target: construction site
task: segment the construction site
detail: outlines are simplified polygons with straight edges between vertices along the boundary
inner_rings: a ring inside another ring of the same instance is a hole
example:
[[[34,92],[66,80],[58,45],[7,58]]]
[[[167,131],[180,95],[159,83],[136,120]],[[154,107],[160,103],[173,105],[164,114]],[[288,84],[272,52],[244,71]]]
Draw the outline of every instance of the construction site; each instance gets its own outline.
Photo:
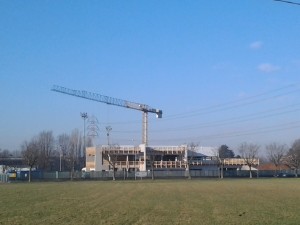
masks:
[[[215,151],[215,148],[209,147],[199,147],[192,150],[186,145],[178,146],[149,146],[141,145],[137,147],[131,146],[110,146],[90,147],[86,149],[86,168],[83,169],[87,172],[92,171],[109,171],[113,170],[118,171],[124,171],[128,172],[137,171],[184,171],[188,170],[197,171],[206,171],[215,172],[219,170],[221,166],[225,170],[229,170],[233,171],[244,170],[247,163],[245,159],[237,158],[232,158],[220,159],[217,155],[213,155]],[[259,166],[259,159],[257,159],[253,162],[253,166]]]
[[[137,103],[85,91],[75,90],[59,86],[54,86],[51,90],[56,92],[107,104],[126,108],[141,111],[143,115],[142,128],[142,143],[137,146],[132,146],[112,145],[110,144],[85,148],[86,167],[82,169],[84,172],[99,171],[122,171],[126,173],[134,172],[139,174],[139,176],[146,176],[149,171],[153,172],[164,171],[182,171],[180,172],[200,171],[206,174],[218,174],[220,170],[225,171],[237,171],[253,169],[259,165],[259,159],[253,159],[250,166],[248,160],[244,158],[220,158],[216,147],[204,147],[184,145],[176,146],[148,146],[148,113],[156,114],[157,119],[162,118],[163,110],[152,108],[145,104]],[[109,136],[109,132],[106,134]]]

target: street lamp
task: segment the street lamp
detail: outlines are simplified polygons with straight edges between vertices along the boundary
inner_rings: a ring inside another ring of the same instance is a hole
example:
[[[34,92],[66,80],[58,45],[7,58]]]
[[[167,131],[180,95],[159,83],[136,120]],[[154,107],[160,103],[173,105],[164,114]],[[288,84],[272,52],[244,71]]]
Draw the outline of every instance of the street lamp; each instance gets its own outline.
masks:
[[[132,139],[133,146],[134,150],[134,167],[135,181],[136,179],[136,172],[137,168],[136,161],[136,148],[134,144],[134,139]]]
[[[111,126],[106,126],[107,135],[108,147],[110,144],[109,135],[112,129]]]
[[[83,142],[84,140],[83,150],[84,148],[84,155],[85,153],[85,144],[86,146],[85,141],[85,126],[86,128],[85,122],[88,117],[87,113],[85,111],[84,113],[80,113],[80,114],[84,121],[84,135],[83,140],[84,138]]]
[[[62,162],[61,164],[62,153],[60,151],[60,173],[62,170]]]
[[[60,163],[59,161],[60,173],[62,170],[62,158],[64,155],[64,149],[65,149],[63,145],[60,145]]]

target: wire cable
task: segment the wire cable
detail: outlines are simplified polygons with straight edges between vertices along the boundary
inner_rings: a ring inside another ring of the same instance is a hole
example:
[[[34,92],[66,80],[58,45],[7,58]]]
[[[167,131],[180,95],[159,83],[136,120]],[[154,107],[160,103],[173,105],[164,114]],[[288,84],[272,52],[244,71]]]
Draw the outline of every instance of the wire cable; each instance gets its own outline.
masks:
[[[243,122],[252,121],[254,120],[267,118],[274,117],[281,115],[283,115],[300,111],[300,108],[295,108],[297,109],[281,111],[274,113],[273,111],[277,111],[274,109],[271,114],[270,111],[266,111],[265,113],[261,115],[257,114],[250,114],[244,117],[231,118],[226,120],[214,121],[200,124],[192,126],[173,127],[168,129],[164,129],[152,130],[154,132],[174,132],[191,130],[195,130],[203,128],[212,127],[217,127],[226,125],[231,124],[235,124]],[[284,108],[286,107],[281,107]]]
[[[258,128],[242,131],[235,131],[224,133],[219,133],[194,137],[186,137],[178,138],[164,139],[158,140],[160,139],[152,139],[152,142],[164,142],[179,141],[184,142],[194,140],[206,140],[220,138],[225,138],[236,137],[253,135],[269,133],[281,131],[285,130],[289,130],[293,129],[300,128],[300,121],[294,121],[288,123],[272,126]]]
[[[273,0],[276,1],[290,4],[299,5],[300,5],[300,3],[290,1],[280,0]]]
[[[297,85],[295,84],[294,84],[286,86],[266,92],[251,96],[245,98],[227,102],[221,104],[204,107],[198,110],[176,114],[164,117],[164,121],[166,120],[182,118],[189,117],[197,116],[198,115],[209,114],[209,113],[221,111],[239,107],[264,101],[275,98],[281,97],[295,92],[300,91],[300,89],[299,88],[294,90],[275,95],[275,96],[268,97],[260,99],[257,99],[256,98],[263,96],[289,88],[294,87]],[[250,102],[246,100],[252,100]],[[251,99],[256,99],[255,101]]]

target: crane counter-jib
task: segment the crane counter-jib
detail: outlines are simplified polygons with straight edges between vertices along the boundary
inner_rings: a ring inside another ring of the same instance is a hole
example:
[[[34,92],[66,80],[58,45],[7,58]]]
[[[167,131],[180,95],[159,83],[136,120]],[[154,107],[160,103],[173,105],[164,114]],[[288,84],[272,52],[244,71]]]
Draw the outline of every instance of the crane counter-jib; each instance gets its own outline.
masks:
[[[125,104],[127,108],[129,108],[139,110],[145,112],[156,113],[158,118],[162,118],[162,110],[158,109],[154,109],[149,107],[148,105],[142,104],[126,101],[125,100]]]

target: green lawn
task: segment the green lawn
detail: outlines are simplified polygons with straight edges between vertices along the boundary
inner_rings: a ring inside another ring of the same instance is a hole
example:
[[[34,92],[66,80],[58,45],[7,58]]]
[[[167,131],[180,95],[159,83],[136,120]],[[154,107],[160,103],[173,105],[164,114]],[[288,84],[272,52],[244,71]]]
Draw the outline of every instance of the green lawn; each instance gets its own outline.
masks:
[[[0,223],[5,225],[54,224],[60,225],[67,224],[82,224],[86,225],[97,224],[156,224],[160,225],[169,224],[247,224],[300,224],[300,179],[226,179],[222,180],[212,179],[198,179],[194,180],[116,181],[59,182],[25,183],[18,183],[0,184],[1,203],[0,208]]]

